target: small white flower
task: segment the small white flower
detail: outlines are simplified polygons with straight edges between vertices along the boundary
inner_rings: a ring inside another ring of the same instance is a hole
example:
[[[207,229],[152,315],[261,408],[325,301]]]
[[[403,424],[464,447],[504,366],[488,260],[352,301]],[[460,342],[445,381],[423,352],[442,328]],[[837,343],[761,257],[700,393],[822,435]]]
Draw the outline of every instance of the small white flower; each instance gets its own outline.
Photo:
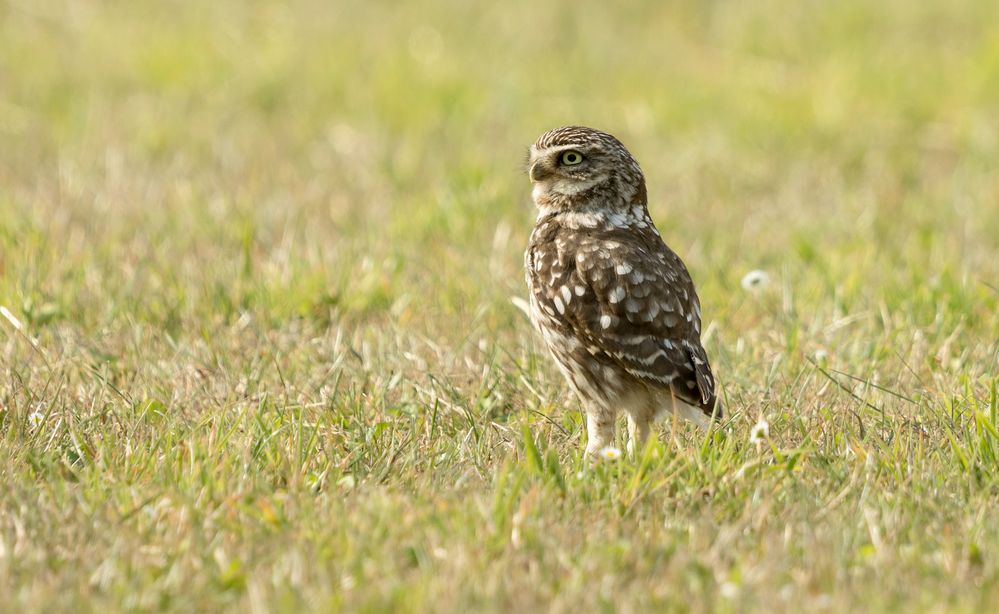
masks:
[[[750,443],[754,444],[758,444],[762,443],[769,438],[769,424],[765,419],[761,418],[752,428],[750,435]]]
[[[764,270],[752,270],[742,277],[741,284],[742,288],[749,291],[752,291],[760,289],[768,285],[770,281],[769,275]]]
[[[607,446],[599,450],[598,455],[602,460],[609,461],[616,461],[621,457],[622,453],[620,449],[611,446]]]
[[[720,593],[723,598],[727,599],[732,600],[737,598],[739,594],[739,586],[734,583],[730,582],[723,582],[720,587]]]
[[[28,420],[29,424],[33,429],[38,427],[44,420],[44,414],[40,411],[36,410],[28,416]]]
[[[828,352],[823,349],[819,349],[814,352],[814,361],[821,364],[826,362],[828,358]]]

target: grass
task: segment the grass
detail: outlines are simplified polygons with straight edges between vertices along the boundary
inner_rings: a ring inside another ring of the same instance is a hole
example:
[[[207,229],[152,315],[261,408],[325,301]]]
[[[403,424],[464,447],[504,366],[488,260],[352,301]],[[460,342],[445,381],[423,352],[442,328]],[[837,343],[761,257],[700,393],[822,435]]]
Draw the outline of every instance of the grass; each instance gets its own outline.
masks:
[[[503,611],[510,610],[979,611],[999,601],[999,420],[999,173],[999,8],[992,2],[649,2],[623,8],[591,0],[570,3],[322,2],[90,2],[5,0],[0,12],[0,306],[0,610]],[[732,417],[710,435],[669,422],[639,458],[590,467],[580,458],[585,435],[577,405],[510,297],[524,295],[520,256],[534,217],[521,164],[526,146],[546,129],[568,123],[586,123],[618,134],[638,156],[649,178],[651,209],[669,243],[686,259],[701,293],[708,347]],[[768,271],[771,284],[752,293],[739,286],[743,274]],[[766,442],[750,443],[750,430],[763,417],[771,425]]]

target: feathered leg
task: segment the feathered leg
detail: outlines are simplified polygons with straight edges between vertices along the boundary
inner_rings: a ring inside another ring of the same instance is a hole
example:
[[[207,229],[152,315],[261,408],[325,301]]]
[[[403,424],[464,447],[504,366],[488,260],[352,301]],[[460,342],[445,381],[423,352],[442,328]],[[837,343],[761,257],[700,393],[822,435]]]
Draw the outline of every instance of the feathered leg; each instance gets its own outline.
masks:
[[[586,453],[593,458],[603,448],[612,444],[614,437],[614,413],[600,407],[591,404],[586,410],[588,440],[586,448]]]

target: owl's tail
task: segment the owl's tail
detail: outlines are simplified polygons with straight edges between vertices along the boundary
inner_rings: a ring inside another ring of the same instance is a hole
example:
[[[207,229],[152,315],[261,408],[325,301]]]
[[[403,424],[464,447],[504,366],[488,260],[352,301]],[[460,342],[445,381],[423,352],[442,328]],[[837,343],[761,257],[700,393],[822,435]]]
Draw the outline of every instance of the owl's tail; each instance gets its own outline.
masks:
[[[713,421],[720,422],[724,414],[721,398],[715,397],[712,409],[690,404],[668,393],[660,402],[656,416],[659,419],[669,414],[674,413],[680,417],[696,424],[703,429],[708,429]]]

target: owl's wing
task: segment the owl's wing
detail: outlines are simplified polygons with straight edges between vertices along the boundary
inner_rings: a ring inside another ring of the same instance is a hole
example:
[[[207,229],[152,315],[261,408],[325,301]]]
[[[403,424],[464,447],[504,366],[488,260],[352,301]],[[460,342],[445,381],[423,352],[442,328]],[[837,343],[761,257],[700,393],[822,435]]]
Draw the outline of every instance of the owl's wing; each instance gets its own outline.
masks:
[[[591,345],[590,350],[598,349],[633,376],[651,386],[668,390],[679,399],[710,414],[715,405],[715,383],[706,354],[700,342],[700,306],[691,278],[682,262],[650,228],[644,232],[610,232],[590,237],[578,246],[574,275],[585,288],[584,295],[565,304],[565,317],[582,338]]]

